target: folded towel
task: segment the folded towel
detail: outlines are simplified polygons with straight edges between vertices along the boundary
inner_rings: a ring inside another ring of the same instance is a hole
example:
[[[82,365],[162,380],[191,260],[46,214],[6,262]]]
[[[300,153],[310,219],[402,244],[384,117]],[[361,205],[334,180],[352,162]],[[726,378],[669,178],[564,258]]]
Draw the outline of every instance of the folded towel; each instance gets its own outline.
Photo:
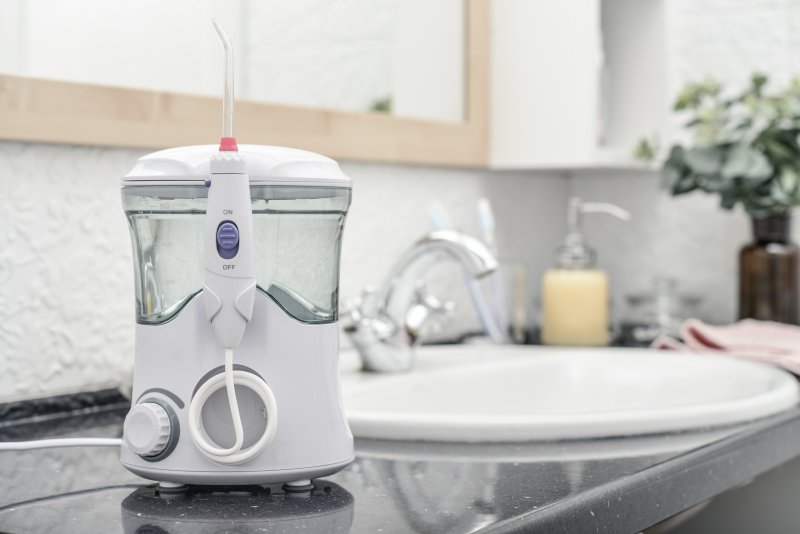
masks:
[[[651,344],[652,348],[678,350],[688,352],[725,354],[735,357],[776,365],[800,376],[800,327],[786,324],[748,319],[726,326],[713,326],[691,318],[683,323],[680,330],[683,342],[664,336],[658,338]]]

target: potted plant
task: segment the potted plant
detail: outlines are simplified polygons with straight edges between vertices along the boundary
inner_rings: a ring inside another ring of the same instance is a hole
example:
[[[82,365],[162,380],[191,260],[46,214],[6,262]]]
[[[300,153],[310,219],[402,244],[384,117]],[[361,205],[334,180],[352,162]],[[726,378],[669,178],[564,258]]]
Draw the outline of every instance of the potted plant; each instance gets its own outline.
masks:
[[[694,139],[690,146],[672,145],[662,170],[662,185],[676,197],[697,190],[718,195],[722,209],[730,210],[740,203],[752,219],[753,241],[741,249],[739,263],[739,316],[798,324],[798,247],[790,241],[791,208],[800,202],[800,80],[794,80],[786,90],[773,93],[766,92],[767,76],[755,74],[746,90],[734,96],[725,96],[719,83],[711,79],[686,85],[675,102],[674,111],[688,115],[686,126]],[[651,155],[656,151],[644,140],[636,151],[641,156]]]

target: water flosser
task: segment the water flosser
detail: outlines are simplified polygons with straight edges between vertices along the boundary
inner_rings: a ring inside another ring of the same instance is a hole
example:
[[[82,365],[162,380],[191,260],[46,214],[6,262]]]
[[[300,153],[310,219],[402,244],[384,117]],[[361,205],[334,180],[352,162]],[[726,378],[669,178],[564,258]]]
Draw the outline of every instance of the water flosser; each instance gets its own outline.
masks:
[[[125,421],[120,461],[126,468],[161,485],[208,484],[226,485],[283,483],[294,491],[308,491],[314,478],[334,473],[353,461],[353,438],[344,415],[338,373],[338,334],[336,299],[341,231],[353,184],[332,159],[298,149],[237,144],[233,130],[233,49],[220,24],[213,21],[226,53],[223,132],[218,148],[206,145],[172,148],[144,156],[123,180],[123,203],[131,225],[137,281],[137,327],[132,407]],[[311,276],[295,276],[307,270]]]

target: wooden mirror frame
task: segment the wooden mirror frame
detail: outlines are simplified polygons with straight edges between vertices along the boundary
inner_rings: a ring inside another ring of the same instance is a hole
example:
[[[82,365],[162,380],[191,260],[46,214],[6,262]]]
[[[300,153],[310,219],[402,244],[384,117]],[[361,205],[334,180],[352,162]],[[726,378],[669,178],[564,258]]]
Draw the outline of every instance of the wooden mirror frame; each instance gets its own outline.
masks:
[[[466,26],[466,119],[460,123],[395,117],[378,113],[353,112],[247,101],[237,101],[237,137],[244,143],[290,146],[318,152],[337,159],[408,164],[426,164],[484,168],[488,162],[489,35],[489,0],[465,0],[467,9]],[[0,74],[0,140],[143,148],[156,148],[211,143],[219,136],[220,98],[49,80]]]

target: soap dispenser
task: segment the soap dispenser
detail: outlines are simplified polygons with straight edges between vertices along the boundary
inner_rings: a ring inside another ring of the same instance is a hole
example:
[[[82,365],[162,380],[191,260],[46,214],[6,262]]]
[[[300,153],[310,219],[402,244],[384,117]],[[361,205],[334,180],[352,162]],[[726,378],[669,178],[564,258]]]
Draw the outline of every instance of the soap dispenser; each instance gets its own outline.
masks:
[[[583,214],[606,213],[627,222],[631,215],[620,207],[607,203],[583,202],[579,197],[571,197],[568,206],[568,232],[563,246],[558,249],[557,267],[546,272],[542,281],[542,321],[541,340],[546,345],[568,345],[601,346],[609,344],[609,290],[608,278],[605,272],[596,267],[596,252],[585,243],[582,231]]]

